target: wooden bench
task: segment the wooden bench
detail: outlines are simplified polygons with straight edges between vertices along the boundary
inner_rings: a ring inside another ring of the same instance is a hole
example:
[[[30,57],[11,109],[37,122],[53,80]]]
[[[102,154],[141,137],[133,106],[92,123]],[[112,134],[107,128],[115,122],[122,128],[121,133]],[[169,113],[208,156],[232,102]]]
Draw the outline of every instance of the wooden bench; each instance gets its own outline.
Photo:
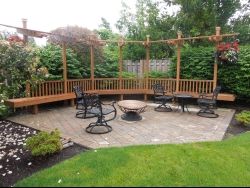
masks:
[[[5,104],[15,109],[15,108],[22,107],[31,106],[32,108],[31,112],[34,114],[38,113],[38,105],[41,104],[53,102],[66,100],[70,100],[70,103],[72,107],[74,104],[74,100],[76,97],[74,93],[66,93],[68,94],[51,95],[47,96],[35,97],[19,98],[15,99],[10,99],[5,101]],[[121,100],[123,100],[123,95],[126,94],[144,94],[144,99],[147,100],[147,96],[145,95],[152,95],[154,91],[150,90],[146,90],[140,89],[142,90],[100,90],[88,91],[88,93],[97,93],[100,95],[106,95],[117,94],[121,95]],[[218,96],[218,100],[230,101],[234,101],[235,99],[235,95],[230,94],[220,93]],[[198,98],[199,95],[190,93],[191,94],[192,94],[194,98]]]
[[[66,100],[70,100],[70,103],[73,107],[74,103],[75,95],[74,93],[66,93],[68,94],[53,95],[37,97],[30,97],[13,99],[9,99],[5,101],[5,104],[15,109],[16,108],[20,107],[31,106],[32,108],[32,113],[34,114],[38,113],[38,105],[41,104],[53,102]]]

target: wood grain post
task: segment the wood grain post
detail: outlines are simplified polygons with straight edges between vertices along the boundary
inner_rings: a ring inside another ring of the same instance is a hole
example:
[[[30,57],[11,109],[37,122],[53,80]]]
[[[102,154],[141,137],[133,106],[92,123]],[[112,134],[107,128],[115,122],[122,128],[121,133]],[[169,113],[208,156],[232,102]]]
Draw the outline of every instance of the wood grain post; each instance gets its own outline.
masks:
[[[146,44],[145,42],[146,54],[146,65],[145,69],[146,81],[146,89],[145,87],[146,93],[144,95],[144,100],[147,100],[147,93],[149,89],[149,71],[150,55],[150,47],[149,49],[150,45],[150,35],[145,36],[147,37]]]
[[[30,97],[30,93],[31,95],[30,90],[31,92],[30,88],[30,84],[27,80],[26,82],[26,86],[25,93],[26,97]]]
[[[180,41],[178,41],[177,46],[177,65],[176,72],[177,70],[176,75],[176,92],[179,92],[179,88],[180,76],[180,71],[181,55],[181,46]],[[178,39],[182,39],[181,38],[182,33],[180,31],[176,34],[178,34]]]
[[[218,70],[218,66],[217,57],[215,56],[214,64],[214,68],[213,81],[213,90],[216,88],[217,84]],[[221,40],[220,37],[221,28],[220,27],[216,27],[216,44],[215,48],[217,48],[217,46],[220,40]]]
[[[70,105],[72,108],[75,104],[74,99],[70,99]]]
[[[37,114],[39,110],[38,109],[38,105],[34,105],[30,108],[32,108],[31,111],[32,114]]]
[[[94,85],[94,39],[92,34],[90,37],[90,49],[91,63],[90,61],[91,67],[91,86],[92,90],[95,90]]]
[[[62,47],[62,54],[63,68],[63,73],[64,87],[64,92],[66,95],[67,91],[67,67],[66,52],[66,46],[65,42],[63,42]]]
[[[125,43],[124,44],[124,40],[121,36],[120,39],[118,43],[119,49],[119,90],[121,91],[123,89],[122,86],[122,79],[123,63],[123,51],[122,49]],[[123,100],[123,95],[120,95],[120,100]]]
[[[27,19],[22,18],[24,19],[22,19],[22,24],[24,29],[27,29]],[[24,44],[27,44],[28,40],[28,36],[27,35],[23,35],[23,40]]]

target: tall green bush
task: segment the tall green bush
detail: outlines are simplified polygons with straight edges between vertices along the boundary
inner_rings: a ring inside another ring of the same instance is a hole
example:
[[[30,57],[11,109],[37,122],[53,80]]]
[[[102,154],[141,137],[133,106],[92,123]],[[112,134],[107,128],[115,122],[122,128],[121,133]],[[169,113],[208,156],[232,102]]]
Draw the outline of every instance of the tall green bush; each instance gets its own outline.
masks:
[[[219,66],[218,73],[218,77],[221,84],[226,92],[228,92],[236,94],[239,99],[248,99],[249,101],[250,93],[250,45],[245,45],[247,46],[240,46],[239,56],[238,61],[236,64],[224,64]]]
[[[218,82],[222,87],[222,91],[234,94],[236,94],[238,99],[249,99],[250,95],[250,44],[245,46],[240,46],[238,62],[234,64],[218,64]],[[213,73],[214,57],[215,47],[204,47],[200,46],[199,48],[192,48],[187,46],[182,48],[181,53],[181,78],[186,79],[204,79],[213,80]],[[176,78],[176,63],[177,59],[175,55],[172,60],[170,67],[169,73],[171,77]]]
[[[40,48],[39,56],[40,58],[40,64],[48,69],[49,75],[47,79],[50,80],[55,80],[62,79],[63,77],[63,73],[62,52],[62,48],[58,45],[48,44],[44,47]],[[84,71],[83,67],[81,63],[77,58],[76,54],[69,48],[66,50],[67,70],[67,77],[70,78],[74,79],[78,78],[82,78],[83,71]]]
[[[207,47],[193,48],[189,46],[184,46],[181,51],[181,78],[186,79],[207,79],[212,80],[213,78],[213,69],[214,57],[213,59],[214,49],[211,47]],[[172,59],[172,62],[170,66],[170,70],[169,73],[171,77],[175,78],[176,76],[176,66],[177,58],[175,55]]]
[[[26,81],[28,80],[31,82],[36,82],[43,79],[43,77],[46,73],[46,70],[42,67],[38,65],[39,61],[39,58],[37,58],[37,53],[38,51],[36,47],[28,45],[26,46],[21,42],[9,42],[5,40],[0,40],[0,71],[1,69],[0,78],[0,83],[6,83],[2,86],[3,90],[7,92],[6,95],[10,98],[16,98],[25,96],[25,89]]]
[[[113,63],[109,63],[105,62],[105,63],[96,64],[95,67],[95,73],[94,71],[95,77],[100,78],[111,78],[118,77],[118,64],[117,62]]]
[[[164,78],[168,77],[168,73],[167,72],[155,71],[150,71],[148,76],[150,77],[148,78]]]

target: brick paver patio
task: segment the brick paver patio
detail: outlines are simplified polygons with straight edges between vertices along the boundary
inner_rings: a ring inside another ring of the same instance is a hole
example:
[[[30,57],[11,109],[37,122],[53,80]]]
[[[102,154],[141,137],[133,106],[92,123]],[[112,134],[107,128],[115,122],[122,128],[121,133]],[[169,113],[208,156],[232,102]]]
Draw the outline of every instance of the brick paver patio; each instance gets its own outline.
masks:
[[[92,148],[126,146],[130,145],[153,144],[176,143],[181,143],[205,141],[217,141],[222,140],[226,130],[235,112],[235,110],[220,108],[215,111],[219,114],[219,118],[206,118],[197,116],[196,113],[199,109],[198,107],[193,107],[189,108],[189,112],[183,112],[178,111],[168,112],[158,112],[154,111],[155,104],[151,103],[147,103],[147,107],[145,112],[141,114],[144,118],[140,121],[136,122],[127,122],[121,119],[122,112],[117,107],[118,114],[115,120],[109,122],[113,129],[113,131],[107,134],[95,135],[86,133],[85,130],[89,123],[95,121],[97,118],[85,119],[80,119],[75,117],[76,109],[73,107],[56,107],[42,110],[36,115],[25,113],[10,117],[9,120],[35,128],[41,130],[50,131],[56,128],[60,130],[62,137],[71,138],[75,142],[88,147]]]

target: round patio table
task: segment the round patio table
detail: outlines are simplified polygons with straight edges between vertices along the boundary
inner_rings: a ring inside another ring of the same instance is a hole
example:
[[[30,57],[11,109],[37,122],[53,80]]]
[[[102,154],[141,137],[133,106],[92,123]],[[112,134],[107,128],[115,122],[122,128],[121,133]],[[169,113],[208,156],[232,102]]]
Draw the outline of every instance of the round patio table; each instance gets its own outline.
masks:
[[[192,97],[192,95],[183,93],[184,94],[180,93],[178,94],[174,94],[174,97],[178,99],[178,102],[181,106],[182,112],[185,112],[185,106],[187,110],[188,112],[187,104],[186,103],[187,99],[193,98]]]
[[[138,121],[142,119],[140,113],[144,112],[146,107],[147,107],[147,104],[144,102],[136,100],[122,100],[117,103],[121,111],[125,113],[120,117],[124,120],[129,121]]]

